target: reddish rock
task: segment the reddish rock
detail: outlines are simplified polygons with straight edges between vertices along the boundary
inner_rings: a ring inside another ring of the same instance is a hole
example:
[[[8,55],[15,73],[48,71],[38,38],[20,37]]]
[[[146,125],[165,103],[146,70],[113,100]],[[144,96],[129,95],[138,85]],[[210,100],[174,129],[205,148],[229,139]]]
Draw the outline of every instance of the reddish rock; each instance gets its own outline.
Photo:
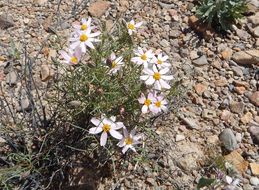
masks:
[[[196,92],[198,95],[202,95],[203,92],[206,91],[207,87],[206,85],[199,83],[195,85],[194,88]]]
[[[259,91],[257,91],[253,93],[249,98],[251,102],[252,103],[256,106],[259,106]]]
[[[247,124],[251,122],[253,118],[253,117],[252,113],[248,112],[243,116],[240,118],[242,119],[240,119],[243,124]]]
[[[99,18],[109,9],[110,5],[111,4],[107,1],[99,1],[92,3],[89,7],[89,12],[91,15],[92,16]]]
[[[246,88],[242,86],[238,86],[234,88],[235,92],[237,92],[237,94],[241,95],[245,93],[246,92]]]
[[[217,87],[222,87],[227,86],[228,83],[226,79],[218,79],[220,80],[215,80],[214,83]]]

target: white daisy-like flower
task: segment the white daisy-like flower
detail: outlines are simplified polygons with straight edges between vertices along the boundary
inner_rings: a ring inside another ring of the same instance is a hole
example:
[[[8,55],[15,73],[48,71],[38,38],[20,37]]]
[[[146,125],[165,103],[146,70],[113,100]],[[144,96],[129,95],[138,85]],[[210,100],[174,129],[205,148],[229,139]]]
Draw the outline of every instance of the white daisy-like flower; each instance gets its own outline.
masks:
[[[85,53],[86,51],[86,46],[87,46],[92,49],[96,48],[94,47],[92,42],[96,42],[101,41],[95,38],[96,37],[102,33],[99,32],[91,33],[91,29],[90,28],[85,31],[78,31],[78,36],[73,36],[75,37],[70,38],[71,43],[72,42],[70,47],[73,49],[80,47],[82,52]]]
[[[74,51],[70,49],[69,48],[68,53],[63,50],[60,51],[61,56],[65,59],[64,60],[63,62],[66,64],[71,65],[75,65],[79,63],[81,57],[82,51],[81,53],[81,49],[77,48],[78,49],[74,49],[76,50]]]
[[[151,103],[150,109],[152,112],[156,114],[163,111],[166,112],[168,110],[167,106],[168,102],[163,95],[159,94],[161,95],[159,95],[155,97],[155,101],[154,101],[152,105]]]
[[[143,71],[144,75],[140,76],[140,79],[145,81],[145,84],[148,85],[154,85],[154,89],[159,90],[165,89],[169,89],[172,87],[166,82],[172,80],[174,77],[171,75],[165,75],[171,70],[167,67],[160,70],[157,69],[156,65],[153,65],[153,69],[144,68]]]
[[[103,116],[100,118],[102,119],[92,118],[91,121],[96,127],[93,127],[89,129],[89,133],[92,134],[97,134],[102,132],[100,140],[100,145],[104,147],[107,141],[108,133],[113,137],[120,140],[123,137],[117,130],[122,128],[125,127],[122,122],[114,122],[116,121],[116,117],[113,116],[108,119]]]
[[[120,147],[123,147],[122,152],[124,154],[126,153],[128,149],[130,149],[134,151],[135,153],[136,151],[136,150],[134,146],[135,145],[142,143],[140,141],[140,140],[142,137],[142,135],[140,134],[136,135],[136,131],[134,128],[129,134],[126,128],[123,128],[123,137],[117,145]]]
[[[130,35],[134,34],[132,33],[136,31],[136,28],[140,27],[142,24],[142,22],[136,23],[135,25],[135,21],[132,19],[131,21],[127,23],[127,27],[129,35]]]
[[[130,60],[133,62],[139,65],[144,65],[144,68],[146,68],[150,65],[148,64],[151,63],[151,59],[152,60],[154,56],[152,52],[152,50],[144,51],[146,50],[144,50],[140,47],[138,47],[137,50],[134,51],[134,52],[136,56],[137,57],[134,57]]]
[[[90,16],[87,21],[85,18],[82,18],[82,19],[80,24],[73,24],[73,26],[75,29],[81,31],[79,30],[84,31],[85,31],[89,29],[92,29],[91,24],[91,22],[92,20]]]
[[[143,114],[148,113],[148,112],[150,109],[150,107],[154,102],[156,100],[153,93],[151,92],[149,92],[147,97],[144,97],[146,96],[142,93],[140,98],[138,100],[140,104],[144,104],[143,105],[141,110]]]
[[[171,65],[171,64],[167,62],[168,57],[167,55],[163,56],[161,52],[160,54],[159,54],[156,56],[154,56],[152,62],[157,65],[158,68],[170,67]]]
[[[108,72],[114,74],[118,72],[124,64],[122,56],[118,57],[116,57],[115,53],[112,53],[110,57],[111,65],[110,64],[111,70]]]

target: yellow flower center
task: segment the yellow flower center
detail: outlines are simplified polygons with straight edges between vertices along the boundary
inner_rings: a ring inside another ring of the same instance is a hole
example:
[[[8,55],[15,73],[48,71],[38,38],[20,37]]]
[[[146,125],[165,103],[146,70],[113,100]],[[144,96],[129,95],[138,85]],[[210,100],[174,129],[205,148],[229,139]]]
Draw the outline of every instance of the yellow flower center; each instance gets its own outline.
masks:
[[[156,80],[160,80],[161,76],[159,72],[155,72],[157,73],[154,73],[153,78]]]
[[[88,36],[86,34],[82,34],[80,37],[80,41],[83,42],[87,41],[88,40]]]
[[[160,65],[163,63],[162,60],[158,59],[157,64],[161,64]]]
[[[149,106],[151,104],[151,100],[150,99],[146,99],[144,103],[144,105]]]
[[[85,30],[89,27],[85,24],[82,24],[81,26],[81,30]]]
[[[157,101],[155,104],[155,106],[160,107],[161,107],[161,101]]]
[[[142,54],[144,55],[141,55],[141,59],[145,61],[147,60],[147,58],[146,54]]]
[[[77,64],[78,63],[78,59],[74,56],[72,58],[71,56],[70,62],[74,64]]]
[[[133,24],[129,23],[128,25],[128,29],[133,30],[135,29],[135,26]]]
[[[111,128],[111,126],[107,124],[106,124],[104,124],[102,128],[104,130],[102,131],[109,132]]]
[[[127,145],[129,145],[133,144],[133,139],[129,137],[125,139],[126,146]]]
[[[117,66],[117,63],[114,61],[113,60],[111,67],[114,68]]]

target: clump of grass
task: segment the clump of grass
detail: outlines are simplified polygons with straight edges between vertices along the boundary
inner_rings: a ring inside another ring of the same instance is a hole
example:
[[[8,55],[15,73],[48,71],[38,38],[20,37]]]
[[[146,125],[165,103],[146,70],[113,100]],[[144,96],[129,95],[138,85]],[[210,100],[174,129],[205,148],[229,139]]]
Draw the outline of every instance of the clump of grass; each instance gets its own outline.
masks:
[[[225,31],[231,29],[231,25],[237,21],[239,19],[243,17],[243,15],[247,9],[246,2],[245,0],[201,0],[199,5],[198,6],[196,11],[196,15],[205,23],[209,25],[208,26],[213,28],[219,31]]]
[[[102,172],[104,168],[110,171],[112,167],[115,172],[116,161],[121,160],[121,155],[115,145],[118,142],[110,139],[105,147],[100,147],[98,140],[95,136],[89,134],[89,129],[93,126],[90,122],[92,117],[101,117],[104,113],[107,117],[116,116],[127,127],[145,133],[147,138],[155,138],[150,127],[154,118],[158,117],[162,113],[148,116],[143,116],[141,109],[142,106],[138,100],[142,93],[147,93],[149,89],[140,78],[143,68],[130,60],[134,54],[134,50],[138,44],[135,44],[133,37],[128,34],[128,30],[126,24],[118,23],[113,27],[112,32],[108,32],[104,29],[99,42],[94,49],[90,49],[81,59],[80,63],[72,66],[67,66],[58,62],[57,59],[53,59],[55,65],[57,69],[57,74],[53,81],[49,82],[45,93],[49,93],[48,105],[41,103],[47,99],[40,96],[32,74],[32,59],[27,57],[22,60],[26,60],[23,79],[31,107],[29,111],[22,110],[23,119],[17,119],[14,112],[13,117],[14,123],[10,124],[6,123],[0,130],[0,135],[7,140],[7,151],[2,154],[5,156],[0,173],[0,187],[6,189],[11,189],[15,187],[22,188],[46,188],[62,186],[68,178],[68,171],[74,167],[79,160],[88,167],[94,168],[100,177],[104,175]],[[118,73],[114,74],[109,73],[113,64],[110,59],[112,53],[122,56],[125,64]],[[164,92],[169,99],[179,95],[178,85],[177,81],[170,90]],[[137,162],[142,162],[139,160],[145,160],[146,150],[144,146],[139,146],[137,150],[141,152],[136,157]],[[7,99],[1,97],[0,100],[5,102],[3,107],[10,107],[10,110],[15,110]],[[36,95],[31,94],[32,90],[36,90]],[[59,46],[55,44],[55,49]],[[14,57],[18,57],[15,52]]]

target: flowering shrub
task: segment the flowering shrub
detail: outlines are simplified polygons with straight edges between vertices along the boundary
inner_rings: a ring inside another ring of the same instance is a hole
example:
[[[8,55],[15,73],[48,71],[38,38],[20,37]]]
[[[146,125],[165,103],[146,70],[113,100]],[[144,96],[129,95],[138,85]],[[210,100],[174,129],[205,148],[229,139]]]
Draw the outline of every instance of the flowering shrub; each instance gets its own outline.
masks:
[[[81,24],[74,24],[74,29],[69,40],[70,42],[67,49],[59,51],[62,58],[61,75],[57,87],[59,93],[58,100],[62,114],[75,125],[83,129],[88,131],[88,134],[99,137],[100,133],[100,145],[105,146],[109,143],[116,141],[118,146],[122,148],[122,152],[125,153],[130,149],[136,152],[135,146],[141,143],[144,139],[144,134],[136,134],[142,132],[141,127],[146,114],[151,117],[160,113],[167,112],[169,103],[166,97],[170,95],[170,91],[171,87],[170,82],[174,78],[170,73],[170,64],[168,60],[168,56],[163,53],[155,54],[152,49],[145,49],[139,44],[134,44],[135,39],[134,34],[138,32],[138,28],[142,26],[142,22],[137,23],[133,20],[125,24],[116,24],[110,33],[104,30],[101,34],[97,26],[92,26],[92,18],[87,19],[82,19]],[[129,128],[132,132],[127,132]],[[69,104],[70,108],[66,105]]]

